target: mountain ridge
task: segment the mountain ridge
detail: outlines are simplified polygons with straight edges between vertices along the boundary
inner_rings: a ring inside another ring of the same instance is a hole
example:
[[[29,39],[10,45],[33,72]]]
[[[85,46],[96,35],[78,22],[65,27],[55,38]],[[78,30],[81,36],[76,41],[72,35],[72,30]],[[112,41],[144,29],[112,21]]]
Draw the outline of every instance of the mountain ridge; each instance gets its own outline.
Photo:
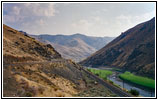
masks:
[[[104,46],[113,39],[115,38],[113,37],[99,37],[87,36],[82,34],[76,33],[78,34],[68,35],[30,35],[33,37],[42,42],[51,44],[62,56],[63,57],[69,59],[71,59],[78,62],[79,61],[80,61],[87,57],[93,53],[97,50]]]
[[[120,68],[134,72],[139,75],[147,76],[150,77],[154,78],[155,76],[155,70],[154,72],[155,67],[154,62],[155,62],[154,58],[155,52],[154,47],[155,49],[155,18],[152,18],[152,19],[146,22],[139,24],[132,28],[131,28],[123,33],[108,44],[101,49],[96,52],[92,55],[86,59],[80,62],[80,64],[94,67],[107,65],[112,66],[116,66]],[[142,56],[142,60],[141,58]]]

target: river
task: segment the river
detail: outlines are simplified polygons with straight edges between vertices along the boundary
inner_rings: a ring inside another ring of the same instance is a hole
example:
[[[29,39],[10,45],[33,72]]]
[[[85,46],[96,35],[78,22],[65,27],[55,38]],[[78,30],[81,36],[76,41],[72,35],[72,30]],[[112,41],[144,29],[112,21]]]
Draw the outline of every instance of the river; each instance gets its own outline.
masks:
[[[123,80],[122,80],[118,77],[120,73],[121,75],[121,72],[115,71],[113,71],[113,74],[109,76],[108,75],[108,79],[112,81],[116,84],[122,87],[123,89],[123,85],[125,89],[126,88],[128,90],[134,89],[138,91],[139,91],[139,95],[145,97],[155,97],[155,90],[151,90],[145,87],[140,86],[138,85],[132,84],[128,82],[123,82]],[[97,69],[101,69],[110,70],[113,68],[107,68],[103,67],[105,68],[94,68]]]
[[[155,91],[153,90],[151,90],[147,88],[132,84],[131,83],[123,82],[124,81],[119,78],[118,77],[119,74],[118,73],[116,74],[115,72],[110,76],[107,78],[112,81],[116,84],[122,87],[124,86],[124,88],[126,88],[128,90],[134,89],[138,91],[139,91],[140,96],[147,97],[155,97]]]

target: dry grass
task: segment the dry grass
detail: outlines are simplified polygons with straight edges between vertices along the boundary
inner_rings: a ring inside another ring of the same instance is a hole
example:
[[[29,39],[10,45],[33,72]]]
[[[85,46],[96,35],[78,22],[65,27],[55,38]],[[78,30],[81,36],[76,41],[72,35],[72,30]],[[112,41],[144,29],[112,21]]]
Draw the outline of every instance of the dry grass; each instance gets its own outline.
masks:
[[[63,96],[70,97],[75,95],[73,94],[76,94],[84,88],[86,88],[83,79],[81,68],[71,61],[66,61],[68,62],[62,61],[64,62],[58,62],[46,64],[45,63],[41,64],[21,64],[9,66],[5,66],[3,70],[4,74],[4,83],[3,81],[4,86],[3,90],[4,94],[3,93],[4,96],[19,97],[19,96],[28,97],[32,96],[37,97],[65,97]],[[4,65],[6,65],[9,63],[19,62],[36,61],[46,61],[57,58],[61,60],[61,56],[49,45],[46,45],[37,41],[36,40],[13,29],[5,25],[3,27],[4,32],[3,35],[3,55]]]
[[[17,57],[16,62],[24,61],[22,60],[26,61],[30,59],[27,59],[28,58],[39,60],[46,60],[54,58],[61,58],[59,54],[54,50],[54,48],[48,45],[46,45],[35,40],[35,39],[25,35],[20,32],[18,32],[18,31],[11,28],[5,25],[3,27],[3,55],[9,55],[15,57],[16,59]],[[25,57],[26,59],[24,59]],[[12,60],[14,60],[13,58]]]
[[[49,74],[47,74],[41,71],[39,73],[38,68],[41,65],[36,64],[35,65],[31,65],[15,66],[10,66],[10,70],[12,75],[16,80],[17,84],[19,84],[18,87],[24,90],[23,96],[27,96],[44,97],[58,97],[71,96],[78,93],[76,89],[74,88],[75,86],[75,84],[68,80],[64,78],[57,75]],[[14,71],[14,72],[12,71],[13,69]],[[10,85],[9,82],[8,85]]]

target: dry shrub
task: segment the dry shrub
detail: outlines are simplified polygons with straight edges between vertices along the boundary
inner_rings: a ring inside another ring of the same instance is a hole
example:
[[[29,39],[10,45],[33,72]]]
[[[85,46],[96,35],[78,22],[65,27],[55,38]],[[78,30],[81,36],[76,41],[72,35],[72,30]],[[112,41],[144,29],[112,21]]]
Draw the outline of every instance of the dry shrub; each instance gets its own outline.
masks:
[[[62,93],[60,92],[55,96],[59,97],[63,97],[66,96]]]
[[[39,93],[42,94],[43,94],[44,90],[45,90],[43,86],[42,88],[41,85],[38,89]]]
[[[54,91],[57,91],[59,89],[56,87],[54,87]]]
[[[32,97],[34,95],[30,92],[26,92],[25,96],[28,97]]]
[[[33,86],[31,88],[30,86],[27,90],[29,94],[30,92],[32,95],[33,96],[37,94],[37,89]]]

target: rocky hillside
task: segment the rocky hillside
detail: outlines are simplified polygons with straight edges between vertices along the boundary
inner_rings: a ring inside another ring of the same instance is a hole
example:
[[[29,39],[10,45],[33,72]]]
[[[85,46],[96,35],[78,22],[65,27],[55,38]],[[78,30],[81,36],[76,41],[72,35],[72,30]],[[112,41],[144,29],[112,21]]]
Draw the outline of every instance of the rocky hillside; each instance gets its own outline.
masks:
[[[62,58],[60,54],[56,51],[54,49],[51,45],[42,43],[29,36],[9,27],[5,25],[3,25],[3,96],[6,97],[61,97],[82,96],[116,96],[107,89],[102,86],[103,85],[96,84],[95,80],[92,79],[88,77],[88,75],[81,70],[82,67],[75,63],[70,60],[66,60]],[[93,87],[93,91],[91,91],[91,87]],[[99,86],[103,90],[98,89]],[[85,90],[89,92],[85,93],[84,92]],[[104,95],[103,93],[104,90]]]
[[[93,53],[98,50],[104,46],[113,39],[115,38],[113,37],[95,37],[87,36],[80,34],[75,34],[73,35],[30,35],[33,37],[44,43],[48,43],[52,45],[62,56],[62,57],[74,60],[74,61],[78,61],[77,62],[82,60],[89,56]]]
[[[5,25],[3,25],[3,53],[4,63],[5,61],[10,62],[20,62],[24,61],[41,60],[50,60],[56,58],[61,58],[61,55],[57,52],[55,50],[51,45],[47,44],[47,45],[37,41],[33,38],[29,36],[26,34],[22,34],[22,33],[15,30]]]
[[[146,22],[139,24],[123,33],[107,45],[80,63],[83,65],[95,67],[104,66],[108,65],[109,66],[115,66],[121,68],[125,70],[128,70],[137,74],[154,78],[155,74],[155,18],[152,19]]]

